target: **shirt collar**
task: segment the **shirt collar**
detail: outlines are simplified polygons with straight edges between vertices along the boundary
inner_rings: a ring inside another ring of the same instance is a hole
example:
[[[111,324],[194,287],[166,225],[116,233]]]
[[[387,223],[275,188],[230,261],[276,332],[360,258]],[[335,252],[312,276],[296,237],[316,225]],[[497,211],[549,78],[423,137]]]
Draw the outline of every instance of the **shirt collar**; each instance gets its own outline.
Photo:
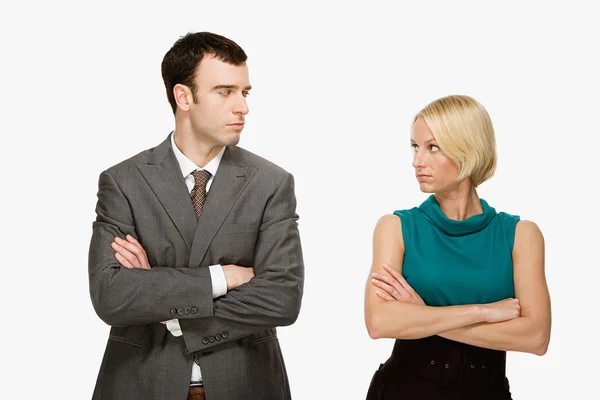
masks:
[[[497,215],[495,208],[491,207],[484,199],[479,199],[484,213],[475,215],[461,221],[449,219],[442,211],[434,195],[432,193],[419,207],[420,210],[430,222],[446,235],[453,236],[463,236],[476,233],[486,228]]]
[[[173,151],[181,169],[182,174],[184,179],[195,170],[206,170],[212,175],[210,176],[215,176],[219,166],[224,153],[226,147],[224,146],[218,154],[203,168],[201,168],[195,164],[195,163],[182,153],[175,143],[174,138],[175,131],[171,135],[171,142]]]

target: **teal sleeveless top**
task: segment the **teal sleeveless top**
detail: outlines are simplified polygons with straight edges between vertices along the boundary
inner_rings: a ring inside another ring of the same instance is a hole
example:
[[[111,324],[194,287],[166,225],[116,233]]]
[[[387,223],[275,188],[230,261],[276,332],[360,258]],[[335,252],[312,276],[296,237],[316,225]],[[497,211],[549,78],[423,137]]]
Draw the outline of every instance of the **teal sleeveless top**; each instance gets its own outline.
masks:
[[[484,200],[480,199],[483,212],[462,221],[451,220],[443,214],[433,194],[432,195],[418,207],[393,212],[401,219],[404,244],[405,249],[402,273],[406,280],[429,306],[442,306],[489,303],[515,296],[514,291],[512,255],[516,225],[521,217],[497,211]]]

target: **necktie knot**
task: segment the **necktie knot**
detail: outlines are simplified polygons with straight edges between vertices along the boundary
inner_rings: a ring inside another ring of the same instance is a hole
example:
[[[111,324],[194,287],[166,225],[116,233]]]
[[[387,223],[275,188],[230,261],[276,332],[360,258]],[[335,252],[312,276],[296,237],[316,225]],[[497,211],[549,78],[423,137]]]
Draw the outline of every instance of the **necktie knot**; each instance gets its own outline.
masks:
[[[209,180],[211,176],[211,173],[206,170],[196,170],[191,173],[195,180],[195,186],[198,186],[206,188],[206,185]]]

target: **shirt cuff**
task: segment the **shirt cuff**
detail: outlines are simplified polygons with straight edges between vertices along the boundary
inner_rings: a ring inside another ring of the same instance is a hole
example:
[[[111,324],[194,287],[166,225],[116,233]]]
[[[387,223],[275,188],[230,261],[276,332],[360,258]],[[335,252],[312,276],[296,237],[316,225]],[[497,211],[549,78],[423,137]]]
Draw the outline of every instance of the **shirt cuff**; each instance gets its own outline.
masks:
[[[167,321],[167,328],[171,334],[171,335],[176,336],[180,336],[184,333],[182,331],[181,333],[181,328],[179,325],[179,320],[177,319],[171,319]]]
[[[225,295],[227,292],[227,282],[223,270],[222,265],[218,264],[209,266],[209,269],[211,277],[213,294],[213,299]]]

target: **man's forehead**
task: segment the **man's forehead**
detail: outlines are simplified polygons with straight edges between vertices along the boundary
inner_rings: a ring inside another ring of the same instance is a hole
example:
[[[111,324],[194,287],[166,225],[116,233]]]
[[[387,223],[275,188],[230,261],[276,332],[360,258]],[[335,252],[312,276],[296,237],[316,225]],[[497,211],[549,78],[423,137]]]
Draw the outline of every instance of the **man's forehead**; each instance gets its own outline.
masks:
[[[235,85],[241,87],[245,87],[250,86],[249,79],[248,69],[245,63],[239,65],[235,65],[224,62],[214,58],[208,59],[203,59],[199,65],[196,72],[196,80],[199,85],[207,85],[211,87],[218,85]]]
[[[234,71],[243,70],[247,70],[247,66],[246,62],[236,65],[229,63],[217,58],[213,55],[209,55],[204,57],[198,65],[197,70],[199,72],[203,70],[230,70]]]

